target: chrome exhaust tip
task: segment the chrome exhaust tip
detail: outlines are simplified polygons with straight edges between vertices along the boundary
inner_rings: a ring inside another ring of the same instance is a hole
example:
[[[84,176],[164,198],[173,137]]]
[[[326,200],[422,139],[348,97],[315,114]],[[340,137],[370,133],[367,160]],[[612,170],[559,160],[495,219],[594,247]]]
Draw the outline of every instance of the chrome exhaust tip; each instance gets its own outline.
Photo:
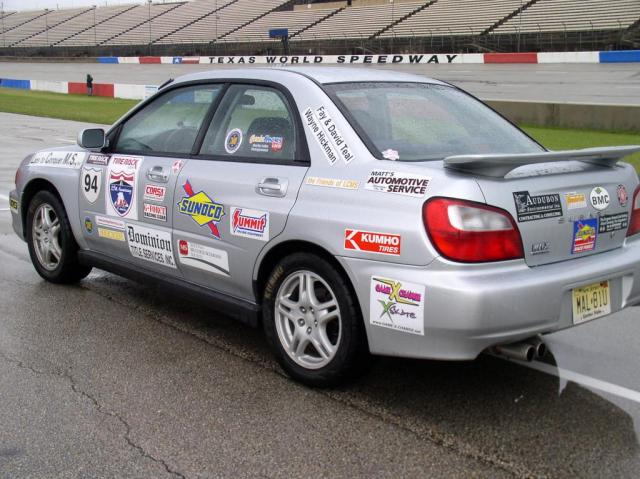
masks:
[[[495,353],[510,358],[528,362],[531,362],[537,354],[536,349],[532,344],[522,341],[520,342],[495,346],[493,349]]]
[[[539,359],[544,357],[547,352],[547,348],[545,342],[541,338],[536,336],[536,337],[529,338],[524,341],[525,342],[532,345],[535,349],[535,357]]]

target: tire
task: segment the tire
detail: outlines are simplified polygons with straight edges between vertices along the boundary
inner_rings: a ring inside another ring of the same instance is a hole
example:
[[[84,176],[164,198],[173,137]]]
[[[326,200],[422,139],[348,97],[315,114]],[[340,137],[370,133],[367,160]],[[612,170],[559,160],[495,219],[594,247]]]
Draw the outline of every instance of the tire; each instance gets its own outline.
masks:
[[[307,253],[294,253],[280,261],[274,268],[268,278],[264,290],[262,306],[264,331],[268,341],[279,363],[288,375],[300,382],[313,387],[329,387],[345,383],[364,373],[369,362],[369,353],[361,313],[355,298],[344,277],[327,261],[318,255]],[[301,285],[313,285],[313,296],[302,293],[309,288]]]
[[[27,210],[26,237],[31,260],[38,274],[44,279],[53,283],[68,284],[78,282],[90,273],[91,267],[84,266],[79,263],[77,254],[79,249],[72,232],[65,209],[60,199],[49,190],[38,191],[31,201]]]

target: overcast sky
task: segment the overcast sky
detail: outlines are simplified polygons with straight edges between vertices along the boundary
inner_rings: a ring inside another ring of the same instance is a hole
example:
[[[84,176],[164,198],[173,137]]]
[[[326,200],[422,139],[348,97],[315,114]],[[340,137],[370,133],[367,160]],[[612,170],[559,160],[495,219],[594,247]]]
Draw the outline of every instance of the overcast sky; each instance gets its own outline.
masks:
[[[96,5],[99,6],[123,4],[145,3],[144,0],[0,0],[0,4],[3,4],[3,9],[8,11],[15,10],[32,10],[48,8],[50,9],[79,7]],[[161,3],[163,0],[154,0],[154,3]]]

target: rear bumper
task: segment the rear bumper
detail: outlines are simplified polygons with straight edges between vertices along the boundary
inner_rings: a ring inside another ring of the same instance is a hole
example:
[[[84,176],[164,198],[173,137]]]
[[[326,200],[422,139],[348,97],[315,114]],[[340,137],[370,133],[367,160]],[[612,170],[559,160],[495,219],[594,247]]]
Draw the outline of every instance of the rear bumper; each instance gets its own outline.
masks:
[[[9,194],[9,200],[10,210],[12,218],[12,226],[16,234],[23,240],[25,240],[22,221],[20,199],[16,191],[12,190]]]
[[[437,260],[427,267],[415,267],[350,258],[339,258],[351,277],[359,299],[365,322],[371,352],[375,354],[409,357],[454,360],[470,360],[490,346],[519,340],[538,334],[573,327],[572,289],[604,280],[610,280],[611,313],[640,302],[640,237],[627,242],[619,249],[578,259],[530,268],[521,260],[491,265],[458,265]],[[373,276],[424,285],[424,335],[413,334],[371,324],[370,284]]]

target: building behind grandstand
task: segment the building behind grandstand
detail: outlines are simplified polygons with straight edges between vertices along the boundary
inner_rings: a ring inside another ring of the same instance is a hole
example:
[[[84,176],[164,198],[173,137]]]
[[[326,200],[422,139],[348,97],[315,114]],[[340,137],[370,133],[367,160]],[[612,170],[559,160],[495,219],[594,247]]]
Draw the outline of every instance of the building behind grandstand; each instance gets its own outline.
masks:
[[[0,11],[0,55],[8,56],[191,55],[235,55],[287,53],[296,54],[329,54],[427,51],[431,52],[546,51],[602,50],[640,48],[640,0],[363,0],[339,1],[261,0],[194,0],[61,9],[57,10]]]

